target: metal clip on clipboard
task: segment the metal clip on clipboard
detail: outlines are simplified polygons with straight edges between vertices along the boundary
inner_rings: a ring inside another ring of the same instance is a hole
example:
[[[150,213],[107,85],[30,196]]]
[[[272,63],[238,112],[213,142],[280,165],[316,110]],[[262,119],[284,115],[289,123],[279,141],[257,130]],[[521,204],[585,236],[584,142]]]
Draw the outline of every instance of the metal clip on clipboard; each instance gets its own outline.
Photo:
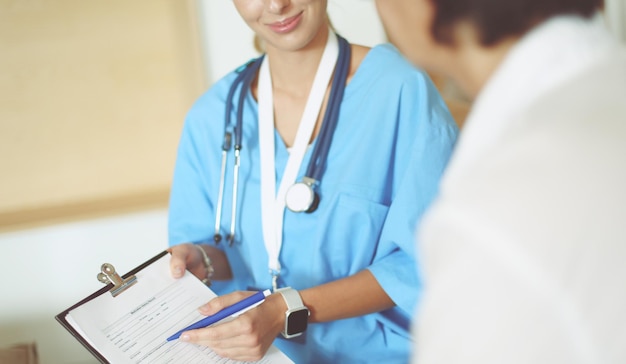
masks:
[[[97,276],[98,280],[105,284],[113,283],[113,286],[110,291],[113,297],[115,297],[131,286],[137,282],[137,279],[135,275],[132,275],[124,279],[122,279],[115,269],[114,266],[108,263],[104,263],[101,267],[101,272]]]

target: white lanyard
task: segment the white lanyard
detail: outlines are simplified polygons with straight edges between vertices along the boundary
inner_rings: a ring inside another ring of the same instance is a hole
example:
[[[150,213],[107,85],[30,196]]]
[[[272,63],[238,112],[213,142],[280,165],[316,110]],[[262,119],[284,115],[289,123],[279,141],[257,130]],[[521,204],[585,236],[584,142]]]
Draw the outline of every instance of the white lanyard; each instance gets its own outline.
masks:
[[[259,141],[261,161],[261,213],[264,243],[267,251],[269,260],[268,264],[270,273],[273,278],[273,288],[276,289],[276,283],[280,270],[279,256],[282,244],[286,191],[295,181],[319,114],[328,85],[338,57],[338,42],[335,33],[329,30],[328,39],[309,95],[289,158],[277,194],[276,190],[276,171],[275,167],[274,122],[273,91],[268,59],[267,54],[263,61],[259,73],[258,87]]]

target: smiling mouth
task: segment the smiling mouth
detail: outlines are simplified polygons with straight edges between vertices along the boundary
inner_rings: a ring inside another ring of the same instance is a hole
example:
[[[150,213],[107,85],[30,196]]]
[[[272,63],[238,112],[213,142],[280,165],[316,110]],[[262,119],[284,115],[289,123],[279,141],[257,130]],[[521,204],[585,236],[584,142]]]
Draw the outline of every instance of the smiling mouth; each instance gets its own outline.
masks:
[[[287,18],[286,19],[269,24],[269,27],[276,32],[281,33],[289,32],[295,28],[299,23],[301,19],[302,13],[297,14],[297,15]]]

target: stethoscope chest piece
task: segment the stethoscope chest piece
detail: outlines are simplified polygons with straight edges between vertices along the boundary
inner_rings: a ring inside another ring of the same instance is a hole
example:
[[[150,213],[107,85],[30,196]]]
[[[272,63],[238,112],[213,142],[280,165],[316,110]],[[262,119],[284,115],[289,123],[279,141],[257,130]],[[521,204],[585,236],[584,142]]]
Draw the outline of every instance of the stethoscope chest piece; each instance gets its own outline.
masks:
[[[287,189],[285,197],[285,204],[288,209],[294,212],[305,212],[310,213],[316,210],[319,204],[319,197],[313,188],[314,180],[304,176],[303,181],[295,183]]]

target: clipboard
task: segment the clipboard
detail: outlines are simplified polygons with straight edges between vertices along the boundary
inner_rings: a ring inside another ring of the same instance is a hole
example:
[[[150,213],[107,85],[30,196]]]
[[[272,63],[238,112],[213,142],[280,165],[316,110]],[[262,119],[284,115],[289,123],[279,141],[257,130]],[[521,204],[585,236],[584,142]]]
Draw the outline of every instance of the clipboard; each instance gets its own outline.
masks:
[[[133,285],[128,282],[138,282],[132,279],[137,273],[169,253],[166,249],[158,254],[121,276],[122,282],[122,286],[113,280],[105,286],[63,311],[55,316],[56,320],[78,341],[95,357],[102,363],[106,364],[110,364],[103,355],[90,344],[74,327],[67,319],[68,316],[71,311],[100,296],[109,292],[110,292],[116,296]]]
[[[188,271],[180,278],[174,279],[169,272],[169,253],[166,249],[120,277],[110,263],[103,264],[97,278],[106,285],[55,316],[56,320],[100,362],[105,364],[116,363],[168,363],[172,362],[183,363],[192,362],[185,359],[194,358],[194,363],[221,363],[225,360],[207,347],[179,341],[167,341],[168,337],[204,317],[197,311],[197,307],[217,296],[208,286]],[[256,363],[267,364],[293,364],[293,361],[276,347],[272,345],[262,359]]]

